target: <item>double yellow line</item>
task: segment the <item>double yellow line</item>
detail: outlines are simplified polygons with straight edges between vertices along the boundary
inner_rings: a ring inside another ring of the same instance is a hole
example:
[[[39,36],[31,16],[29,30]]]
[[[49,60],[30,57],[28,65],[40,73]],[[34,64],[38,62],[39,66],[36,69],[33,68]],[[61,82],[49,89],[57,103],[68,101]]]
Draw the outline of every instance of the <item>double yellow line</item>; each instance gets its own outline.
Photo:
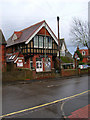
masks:
[[[34,110],[38,108],[44,107],[55,103],[69,99],[82,95],[90,91],[90,90],[89,90],[82,92],[78,94],[75,94],[75,95],[64,98],[54,101],[40,105],[33,107],[22,110],[10,113],[0,116],[0,118],[9,116],[21,113],[28,111]]]

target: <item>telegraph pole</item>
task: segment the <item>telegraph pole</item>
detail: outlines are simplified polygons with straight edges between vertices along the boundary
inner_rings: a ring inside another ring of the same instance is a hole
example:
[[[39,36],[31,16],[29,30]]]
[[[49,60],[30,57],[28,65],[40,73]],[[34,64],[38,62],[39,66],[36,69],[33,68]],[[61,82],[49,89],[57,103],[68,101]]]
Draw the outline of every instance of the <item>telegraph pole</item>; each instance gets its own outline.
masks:
[[[88,49],[89,55],[90,57],[90,0],[88,3],[88,26],[89,30],[88,41]],[[90,61],[89,60],[89,62],[90,62]],[[89,58],[89,59],[90,59],[90,58]]]
[[[44,62],[45,70],[46,72],[46,66],[47,68],[46,63],[47,65],[46,54],[46,21],[45,23],[45,37],[44,41],[45,51],[45,57]]]
[[[59,27],[59,16],[57,16],[57,20],[58,28],[58,45],[59,57],[59,69],[61,75],[61,63],[60,50],[60,40]]]

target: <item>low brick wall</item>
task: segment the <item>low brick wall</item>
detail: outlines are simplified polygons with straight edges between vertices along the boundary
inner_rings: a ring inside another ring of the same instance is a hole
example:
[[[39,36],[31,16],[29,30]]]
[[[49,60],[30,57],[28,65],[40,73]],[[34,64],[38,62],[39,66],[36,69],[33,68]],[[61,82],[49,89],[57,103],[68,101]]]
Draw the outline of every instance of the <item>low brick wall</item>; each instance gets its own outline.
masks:
[[[32,71],[28,70],[20,70],[22,71],[17,71],[3,72],[2,75],[2,82],[4,82],[17,81],[22,80],[33,79],[33,76]]]
[[[28,69],[26,70],[18,70],[14,71],[4,72],[2,74],[2,82],[18,81],[23,80],[31,80],[35,79],[39,80],[40,79],[53,78],[58,77],[56,73],[53,71],[48,72],[44,72],[36,73],[35,71],[31,71]],[[63,77],[67,77],[79,75],[88,74],[88,70],[86,69],[78,71],[75,69],[65,69],[67,70],[62,70],[61,76]],[[58,75],[60,75],[59,72]]]
[[[46,72],[36,73],[35,79],[43,79],[50,78],[54,78],[55,77],[55,73],[51,71],[50,72]]]
[[[67,76],[73,76],[77,75],[77,73],[76,69],[65,69],[67,70],[63,70],[61,71],[61,75],[62,77]]]
[[[68,76],[72,76],[81,75],[88,74],[88,69],[81,69],[83,70],[77,69],[79,70],[73,69],[65,69],[67,70],[62,70],[61,75],[63,77]]]
[[[2,74],[2,81],[5,82],[15,81],[26,80],[31,80],[35,79],[39,80],[40,79],[53,78],[55,77],[55,73],[52,71],[48,72],[44,72],[36,73],[36,71],[30,71],[29,69],[25,70],[27,69],[24,70],[22,69],[14,71],[4,72]]]

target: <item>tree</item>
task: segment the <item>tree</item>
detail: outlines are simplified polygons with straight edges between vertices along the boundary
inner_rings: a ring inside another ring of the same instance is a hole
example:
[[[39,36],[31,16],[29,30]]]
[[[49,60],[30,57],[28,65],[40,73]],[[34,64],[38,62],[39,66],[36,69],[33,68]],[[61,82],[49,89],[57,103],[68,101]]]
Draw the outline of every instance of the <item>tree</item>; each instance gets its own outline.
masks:
[[[77,53],[77,54],[80,59],[81,62],[83,59],[83,58],[82,54],[78,51],[80,50],[76,50],[73,57],[75,60],[75,53]]]
[[[72,24],[70,32],[71,39],[74,44],[77,45],[81,45],[89,47],[88,41],[90,40],[88,38],[89,34],[88,36],[89,31],[88,26],[88,22],[84,21],[86,22],[84,22],[78,18],[73,18]]]

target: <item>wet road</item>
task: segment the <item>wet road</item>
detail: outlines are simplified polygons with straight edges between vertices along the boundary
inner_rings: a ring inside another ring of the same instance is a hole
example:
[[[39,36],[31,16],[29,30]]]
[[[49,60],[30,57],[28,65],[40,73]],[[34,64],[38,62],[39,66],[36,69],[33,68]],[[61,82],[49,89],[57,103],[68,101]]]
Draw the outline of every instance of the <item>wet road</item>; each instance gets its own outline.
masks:
[[[15,84],[13,84],[3,85],[3,110],[3,115],[17,111],[23,110],[29,108],[47,103],[64,98],[80,93],[85,91],[88,90],[88,76],[83,76],[83,77],[67,79],[62,79],[64,80],[59,79],[42,81],[34,82],[19,82]],[[88,105],[88,95],[87,93],[69,100],[64,101],[65,103],[60,102],[53,104],[29,111],[24,112],[16,114],[9,116],[6,117],[9,118],[29,118],[61,118],[62,114],[63,114],[66,116],[70,115],[71,112],[77,110],[75,109],[79,109],[81,107]]]

